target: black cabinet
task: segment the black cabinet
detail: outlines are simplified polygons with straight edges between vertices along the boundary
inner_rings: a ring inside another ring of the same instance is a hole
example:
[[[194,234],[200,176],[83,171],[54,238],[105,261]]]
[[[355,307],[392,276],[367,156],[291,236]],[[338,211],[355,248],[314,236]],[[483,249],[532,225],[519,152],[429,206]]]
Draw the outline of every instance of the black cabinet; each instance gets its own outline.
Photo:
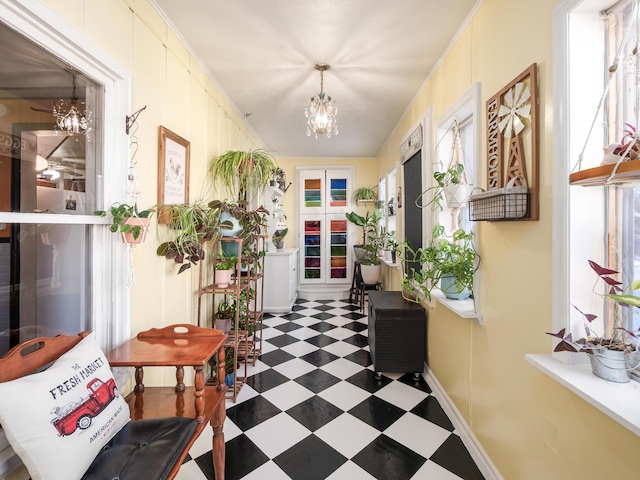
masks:
[[[426,341],[426,326],[427,322],[426,313],[422,306],[413,302],[405,301],[400,291],[370,291],[369,295],[368,328],[368,338],[374,370],[378,376],[380,372],[411,373],[417,374],[422,373],[425,359]]]

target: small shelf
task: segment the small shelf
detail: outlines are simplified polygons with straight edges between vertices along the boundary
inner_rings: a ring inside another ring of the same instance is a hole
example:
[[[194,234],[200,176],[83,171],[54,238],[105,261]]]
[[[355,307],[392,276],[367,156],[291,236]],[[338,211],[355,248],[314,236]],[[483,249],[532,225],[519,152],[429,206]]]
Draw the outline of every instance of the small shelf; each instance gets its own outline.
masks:
[[[616,172],[612,179],[608,184],[607,182],[615,167],[615,164],[604,165],[575,172],[570,175],[569,180],[570,185],[589,186],[620,185],[635,183],[640,183],[640,160],[625,161],[620,163]]]

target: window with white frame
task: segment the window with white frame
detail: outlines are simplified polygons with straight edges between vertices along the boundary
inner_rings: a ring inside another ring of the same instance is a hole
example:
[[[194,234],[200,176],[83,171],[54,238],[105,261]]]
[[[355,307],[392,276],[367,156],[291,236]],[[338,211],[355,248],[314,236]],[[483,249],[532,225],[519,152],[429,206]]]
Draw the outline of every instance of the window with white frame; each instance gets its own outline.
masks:
[[[554,164],[554,229],[558,242],[554,246],[554,332],[566,326],[566,318],[570,319],[569,328],[576,338],[584,337],[583,317],[571,305],[599,316],[591,326],[597,334],[603,334],[611,325],[611,317],[614,313],[592,290],[597,278],[587,262],[592,260],[601,265],[620,271],[619,280],[626,286],[640,274],[640,187],[592,186],[568,186],[567,177],[570,173],[600,165],[603,160],[603,149],[613,143],[621,143],[626,130],[635,128],[635,67],[631,53],[635,44],[635,33],[631,31],[630,37],[623,41],[623,34],[630,20],[632,0],[592,2],[568,0],[561,7],[569,10],[567,43],[560,58],[566,58],[566,65],[555,65],[563,82],[555,84],[556,110],[567,118],[561,118],[554,130],[555,158],[564,158],[565,164]],[[596,106],[606,89],[609,69],[620,45],[624,45],[618,70],[614,75],[600,112],[596,112]],[[640,326],[640,321],[636,313],[629,317],[627,328],[634,330]],[[566,362],[583,361],[577,356],[565,356]]]
[[[95,228],[106,221],[90,214],[94,210],[125,196],[127,162],[109,160],[128,158],[128,143],[124,129],[128,97],[129,73],[104,54],[96,49],[41,4],[29,4],[16,0],[0,0],[0,34],[4,48],[2,62],[13,67],[0,73],[0,353],[33,336],[59,332],[72,333],[91,328],[105,351],[130,337],[129,310],[126,285],[126,249],[105,227]],[[61,97],[70,98],[75,75],[77,97],[83,97],[93,115],[92,134],[81,138],[53,129],[52,104]],[[7,443],[0,428],[0,478],[17,466],[18,458],[6,453]],[[41,69],[28,72],[27,65]],[[18,55],[13,61],[5,55]],[[21,66],[20,58],[30,60]]]

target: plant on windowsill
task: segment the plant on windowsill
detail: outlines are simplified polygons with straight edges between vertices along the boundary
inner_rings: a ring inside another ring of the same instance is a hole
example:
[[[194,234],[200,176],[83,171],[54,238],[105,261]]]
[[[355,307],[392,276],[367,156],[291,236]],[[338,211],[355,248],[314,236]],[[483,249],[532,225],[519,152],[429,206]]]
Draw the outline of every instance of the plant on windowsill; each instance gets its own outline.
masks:
[[[565,327],[555,333],[547,332],[547,334],[560,339],[553,351],[583,352],[588,354],[594,375],[618,383],[626,383],[631,379],[630,372],[639,365],[634,355],[638,350],[638,331],[629,331],[626,327],[626,320],[630,309],[640,307],[640,297],[631,293],[624,293],[620,282],[611,276],[620,273],[614,270],[602,267],[593,261],[589,260],[589,265],[598,276],[591,291],[596,295],[610,299],[614,310],[612,325],[604,335],[599,335],[591,329],[591,324],[598,316],[583,312],[573,304],[574,309],[579,312],[583,320],[585,336],[574,340],[572,333],[566,334]],[[628,288],[627,292],[633,292],[640,289],[640,280],[634,280]],[[596,290],[601,279],[608,289],[608,293],[601,293]]]
[[[438,286],[445,296],[452,299],[463,300],[473,295],[473,277],[478,268],[480,258],[473,244],[473,233],[459,229],[454,232],[450,240],[445,237],[445,228],[441,225],[437,225],[433,228],[431,241],[427,247],[421,247],[414,251],[405,242],[401,249],[401,258],[404,273],[402,282],[403,288],[403,295],[407,300],[418,301],[418,292],[422,294],[427,300],[431,300],[432,290]],[[404,267],[409,263],[409,273]]]
[[[124,243],[142,243],[145,239],[150,220],[155,210],[154,208],[149,209],[139,210],[137,204],[131,205],[116,202],[110,206],[108,210],[97,210],[92,213],[97,216],[106,217],[109,213],[112,218],[112,224],[109,230],[114,233],[121,232]]]

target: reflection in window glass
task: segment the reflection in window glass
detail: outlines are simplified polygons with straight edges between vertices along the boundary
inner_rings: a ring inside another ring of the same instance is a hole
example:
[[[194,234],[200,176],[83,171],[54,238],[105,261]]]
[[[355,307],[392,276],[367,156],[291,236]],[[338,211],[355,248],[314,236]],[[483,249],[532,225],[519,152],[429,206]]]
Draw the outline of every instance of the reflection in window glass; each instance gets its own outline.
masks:
[[[71,334],[85,329],[88,322],[88,257],[88,227],[84,225],[44,224],[13,224],[9,227],[11,239],[0,241],[0,357],[12,346],[35,336],[63,333]]]

